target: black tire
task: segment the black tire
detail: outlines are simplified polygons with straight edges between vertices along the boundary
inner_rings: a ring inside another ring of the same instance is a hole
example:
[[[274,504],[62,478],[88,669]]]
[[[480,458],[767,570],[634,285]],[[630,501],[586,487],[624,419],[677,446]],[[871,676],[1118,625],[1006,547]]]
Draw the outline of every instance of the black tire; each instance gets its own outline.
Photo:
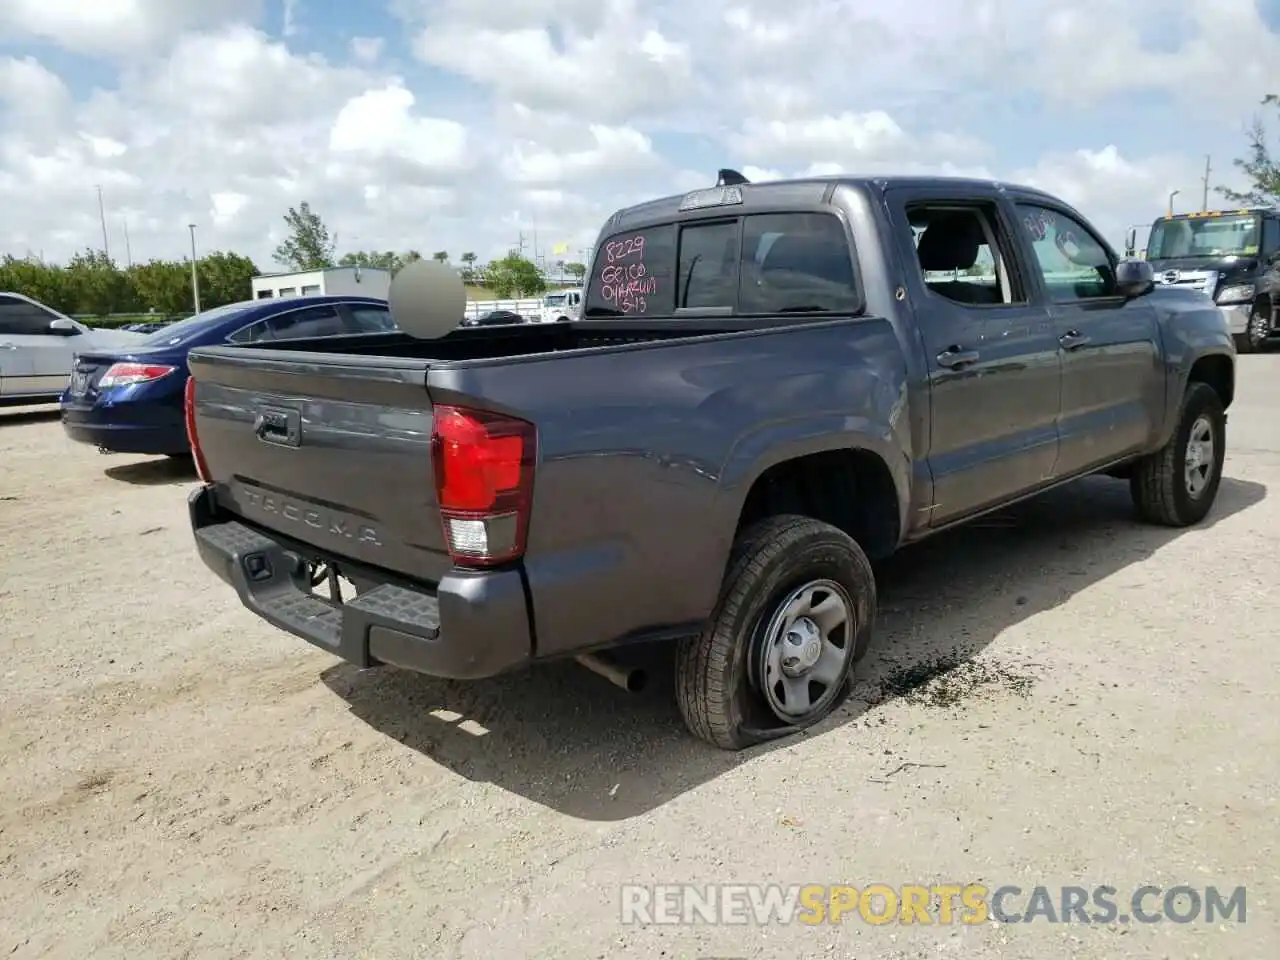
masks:
[[[864,655],[873,630],[877,604],[875,579],[868,558],[856,542],[834,526],[806,517],[786,514],[761,520],[742,532],[735,543],[717,606],[704,633],[680,642],[676,655],[676,697],[683,719],[693,735],[720,749],[735,750],[789,735],[822,721],[847,697],[853,665]],[[853,646],[836,683],[818,699],[827,701],[797,723],[784,721],[771,710],[755,679],[754,659],[763,655],[763,635],[774,613],[794,589],[818,580],[832,581],[848,596],[850,620],[844,642]]]
[[[1150,523],[1173,527],[1184,527],[1197,523],[1207,515],[1216,497],[1225,460],[1226,418],[1221,399],[1213,388],[1201,382],[1190,382],[1184,395],[1179,420],[1172,437],[1164,447],[1136,462],[1130,482],[1131,495],[1141,518]],[[1212,453],[1205,486],[1193,495],[1186,474],[1187,450],[1193,427],[1203,419],[1212,430]]]
[[[1271,332],[1271,306],[1269,302],[1261,301],[1253,305],[1246,330],[1243,334],[1238,334],[1233,337],[1238,354],[1250,354],[1262,351]]]

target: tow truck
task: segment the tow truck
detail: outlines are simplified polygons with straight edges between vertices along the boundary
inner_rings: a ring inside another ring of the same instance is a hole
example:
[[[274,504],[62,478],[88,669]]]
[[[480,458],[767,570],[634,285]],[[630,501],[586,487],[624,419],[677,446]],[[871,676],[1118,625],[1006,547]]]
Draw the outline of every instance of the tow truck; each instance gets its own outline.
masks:
[[[1219,305],[1239,353],[1259,352],[1267,341],[1280,335],[1280,209],[1255,207],[1171,215],[1157,218],[1152,225],[1145,257],[1153,266],[1157,283],[1202,291]],[[1125,245],[1131,251],[1135,245],[1136,229],[1130,228]]]
[[[545,295],[537,313],[533,318],[535,323],[546,323],[564,322],[580,319],[582,307],[582,289],[564,289]]]

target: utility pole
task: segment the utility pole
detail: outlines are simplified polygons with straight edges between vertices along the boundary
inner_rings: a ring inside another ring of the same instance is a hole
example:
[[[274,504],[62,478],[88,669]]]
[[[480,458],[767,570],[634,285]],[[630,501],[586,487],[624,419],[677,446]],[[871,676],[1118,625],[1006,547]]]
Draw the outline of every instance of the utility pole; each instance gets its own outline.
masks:
[[[196,255],[195,234],[196,224],[188,224],[190,233],[191,243],[191,265],[194,305],[194,311],[197,315],[201,312],[199,286]]]
[[[1208,204],[1209,182],[1211,171],[1211,155],[1206,155],[1205,173],[1202,180],[1203,184],[1203,191],[1201,212],[1208,212]]]
[[[523,230],[519,231],[518,246],[518,251],[520,256],[523,257],[526,244],[525,238]]]
[[[1173,205],[1174,197],[1180,194],[1180,190],[1172,190],[1168,197],[1168,216],[1172,217],[1174,214],[1174,209]]]
[[[103,239],[103,252],[107,259],[110,260],[109,246],[103,199],[103,195],[101,185],[96,185],[97,192],[100,211],[100,217]]]
[[[123,222],[124,237],[126,248],[126,255],[127,265],[130,269],[132,266],[131,249],[127,221],[127,217]]]

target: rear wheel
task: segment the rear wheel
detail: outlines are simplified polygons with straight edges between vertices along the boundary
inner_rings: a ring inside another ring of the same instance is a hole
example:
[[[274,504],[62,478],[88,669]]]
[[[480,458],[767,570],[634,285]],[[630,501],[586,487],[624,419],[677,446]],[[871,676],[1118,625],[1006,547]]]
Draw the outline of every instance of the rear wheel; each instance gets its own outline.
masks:
[[[1136,462],[1130,481],[1131,495],[1141,517],[1148,522],[1175,527],[1190,526],[1204,518],[1212,506],[1220,483],[1225,456],[1225,413],[1218,393],[1205,383],[1191,382],[1184,395],[1179,422],[1172,437],[1164,447]]]
[[[864,654],[870,638],[876,610],[875,580],[869,562],[858,544],[839,529],[811,518],[790,515],[769,518],[750,526],[737,539],[718,606],[704,633],[681,643],[676,658],[676,696],[685,723],[696,736],[721,749],[736,750],[813,726],[829,715],[847,695],[854,663]]]

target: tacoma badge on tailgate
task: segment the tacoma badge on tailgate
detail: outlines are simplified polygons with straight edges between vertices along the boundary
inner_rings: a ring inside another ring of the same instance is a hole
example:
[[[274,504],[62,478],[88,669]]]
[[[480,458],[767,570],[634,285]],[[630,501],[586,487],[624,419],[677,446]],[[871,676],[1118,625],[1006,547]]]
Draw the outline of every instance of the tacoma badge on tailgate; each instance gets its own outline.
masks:
[[[330,510],[325,510],[276,495],[263,493],[237,484],[235,488],[237,494],[241,494],[249,507],[293,523],[299,523],[341,538],[380,547],[382,542],[376,528],[358,523],[349,517]]]

